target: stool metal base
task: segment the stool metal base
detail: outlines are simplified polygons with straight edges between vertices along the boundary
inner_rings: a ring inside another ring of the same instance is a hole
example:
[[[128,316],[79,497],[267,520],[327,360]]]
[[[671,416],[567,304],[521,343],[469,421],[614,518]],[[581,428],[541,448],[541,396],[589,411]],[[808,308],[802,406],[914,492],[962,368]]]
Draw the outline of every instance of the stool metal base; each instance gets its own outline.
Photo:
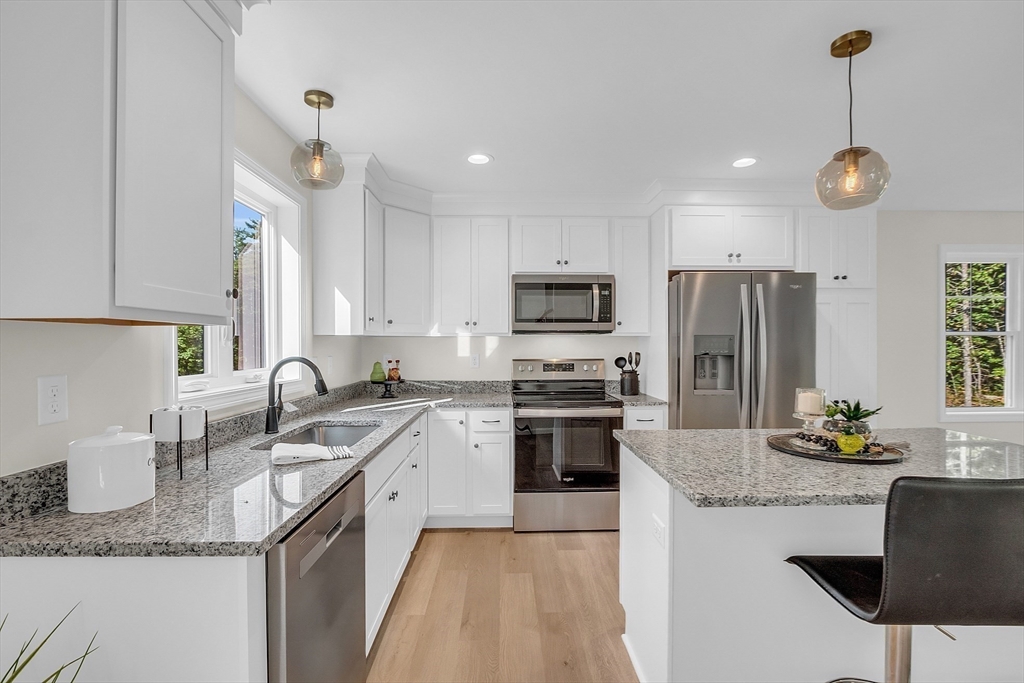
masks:
[[[910,683],[912,625],[885,625],[885,643],[885,683]],[[844,677],[835,679],[827,683],[876,683],[866,679]]]

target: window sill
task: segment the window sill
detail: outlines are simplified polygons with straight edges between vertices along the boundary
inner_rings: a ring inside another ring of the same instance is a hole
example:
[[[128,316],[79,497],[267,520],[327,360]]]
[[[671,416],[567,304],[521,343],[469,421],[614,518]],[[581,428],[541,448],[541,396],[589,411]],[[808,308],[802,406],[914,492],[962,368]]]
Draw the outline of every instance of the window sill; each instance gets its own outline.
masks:
[[[1024,420],[1024,411],[1011,409],[1002,410],[966,409],[962,412],[941,411],[938,419],[939,423],[972,423],[995,422],[1018,422]]]
[[[266,403],[268,395],[268,384],[266,380],[256,383],[248,383],[212,388],[196,392],[178,392],[178,403],[184,405],[200,405],[210,410],[221,410],[252,403],[258,401]],[[302,379],[291,379],[277,383],[283,387],[282,395],[284,400],[299,397],[302,393]]]

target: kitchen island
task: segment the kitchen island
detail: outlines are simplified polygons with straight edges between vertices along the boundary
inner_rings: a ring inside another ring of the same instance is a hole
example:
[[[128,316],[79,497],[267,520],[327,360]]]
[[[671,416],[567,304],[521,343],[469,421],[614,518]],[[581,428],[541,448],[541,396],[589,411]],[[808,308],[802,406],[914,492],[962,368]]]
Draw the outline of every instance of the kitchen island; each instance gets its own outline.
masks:
[[[883,680],[884,629],[853,617],[785,558],[795,554],[882,555],[885,501],[891,480],[901,476],[935,476],[1003,479],[1024,477],[1024,449],[1019,445],[938,429],[893,429],[880,431],[881,442],[909,441],[911,448],[902,464],[884,465],[841,464],[801,458],[770,449],[766,436],[792,430],[692,430],[615,432],[621,444],[620,598],[626,614],[625,642],[640,681],[824,681],[846,676]],[[920,681],[1020,681],[1024,676],[1024,629],[1016,627],[950,627],[958,641],[951,641],[931,627],[914,628],[913,679]]]

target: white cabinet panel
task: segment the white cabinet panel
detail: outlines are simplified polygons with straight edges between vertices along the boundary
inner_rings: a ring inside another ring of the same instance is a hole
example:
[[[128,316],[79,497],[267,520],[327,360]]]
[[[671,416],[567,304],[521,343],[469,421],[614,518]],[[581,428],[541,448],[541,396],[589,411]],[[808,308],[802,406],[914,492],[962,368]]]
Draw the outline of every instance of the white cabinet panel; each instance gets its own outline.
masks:
[[[387,501],[387,571],[390,593],[397,586],[410,554],[411,545],[410,541],[411,507],[407,488],[409,462],[405,461],[402,466],[385,486],[381,493]]]
[[[873,288],[876,281],[876,211],[872,209],[836,212],[821,208],[800,209],[800,233],[801,251],[798,266],[800,270],[817,273],[817,288]]]
[[[368,653],[387,608],[390,593],[389,586],[387,560],[387,508],[389,491],[383,490],[367,504],[365,512],[365,575],[366,652]]]
[[[384,282],[383,254],[384,244],[384,208],[369,191],[365,191],[364,221],[365,235],[365,315],[364,328],[366,334],[382,334],[384,330],[383,286]]]
[[[568,218],[561,221],[561,245],[562,272],[585,273],[604,273],[609,271],[609,227],[607,219],[577,218]]]
[[[671,243],[671,266],[684,268],[693,267],[732,266],[733,240],[732,231],[733,209],[729,207],[680,207],[672,210]]]
[[[415,497],[417,504],[413,511],[413,516],[416,520],[416,533],[413,538],[412,546],[414,547],[429,511],[428,494],[428,465],[427,415],[421,415],[416,422],[413,432],[413,436],[416,442],[413,449],[416,459],[418,475],[418,490]]]
[[[509,515],[512,511],[512,489],[511,480],[510,435],[490,432],[473,432],[470,438],[472,442],[469,455],[471,472],[470,481],[472,496],[472,513],[477,515],[490,514]]]
[[[472,260],[473,256],[471,219],[459,217],[434,218],[433,232],[434,258],[434,313],[437,332],[441,334],[469,334],[472,330],[472,291],[473,273]]]
[[[836,233],[833,227],[836,212],[825,210],[808,210],[800,209],[800,220],[802,247],[801,261],[799,265],[801,270],[818,274],[816,280],[818,288],[831,286],[832,274],[835,268],[833,260],[836,251],[833,241]]]
[[[471,331],[476,334],[501,335],[509,333],[510,315],[509,237],[508,222],[506,218],[473,218],[472,223],[472,254],[471,258],[472,280],[472,298]]]
[[[735,256],[734,264],[741,267],[767,267],[792,268],[794,264],[794,221],[792,209],[783,207],[735,207],[733,211],[733,242],[732,246]]]
[[[829,400],[845,399],[851,401],[861,400],[862,404],[874,407],[877,399],[877,333],[876,292],[870,289],[846,290],[820,290],[817,299],[817,356],[816,369],[818,386],[826,390]]]
[[[561,268],[562,249],[561,220],[557,218],[517,218],[513,220],[511,247],[513,272],[560,272]]]
[[[467,446],[466,413],[461,411],[440,411],[428,414],[428,485],[429,515],[463,515],[467,513],[466,486],[467,458],[466,450]]]
[[[385,334],[402,335],[419,335],[428,333],[431,324],[430,239],[430,218],[425,215],[388,206],[385,210],[384,231],[384,292]]]
[[[876,239],[875,211],[865,213],[841,212],[839,218],[839,229],[842,234],[841,248],[843,256],[842,261],[843,271],[840,275],[840,282],[847,288],[875,287],[876,256],[875,237]]]
[[[616,295],[615,308],[616,324],[615,333],[627,335],[650,335],[650,232],[647,219],[616,219],[613,226],[614,244],[613,254]]]

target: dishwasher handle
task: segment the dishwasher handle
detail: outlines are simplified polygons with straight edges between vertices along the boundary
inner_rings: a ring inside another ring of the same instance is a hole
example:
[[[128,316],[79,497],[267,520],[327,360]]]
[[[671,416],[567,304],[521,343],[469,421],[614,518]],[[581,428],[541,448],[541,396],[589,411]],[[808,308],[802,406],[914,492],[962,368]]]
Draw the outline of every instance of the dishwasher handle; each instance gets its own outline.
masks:
[[[362,497],[358,495],[351,495],[355,491],[349,491],[348,485],[334,496],[335,501],[340,502],[339,497],[347,503],[341,516],[336,523],[325,531],[324,528],[330,521],[321,522],[317,517],[323,518],[330,514],[326,505],[319,513],[315,513],[306,524],[311,524],[315,529],[306,535],[300,530],[293,539],[286,540],[285,544],[290,544],[302,538],[298,543],[299,547],[305,546],[315,539],[315,544],[299,559],[299,578],[301,579],[317,562],[351,522],[359,515],[362,509]],[[337,514],[336,506],[333,514]]]

